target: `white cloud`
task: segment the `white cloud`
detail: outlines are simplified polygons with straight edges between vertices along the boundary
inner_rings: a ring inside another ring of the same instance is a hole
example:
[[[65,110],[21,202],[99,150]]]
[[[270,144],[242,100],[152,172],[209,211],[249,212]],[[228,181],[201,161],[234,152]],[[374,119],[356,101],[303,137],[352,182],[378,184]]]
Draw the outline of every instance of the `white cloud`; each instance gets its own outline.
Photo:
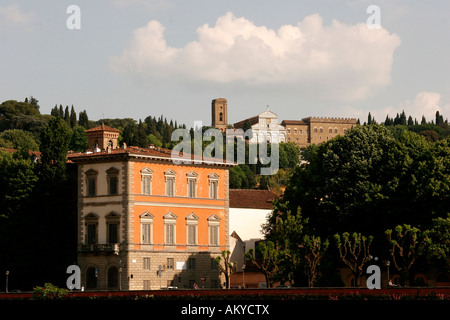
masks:
[[[436,111],[439,111],[444,117],[444,119],[449,117],[450,111],[450,104],[446,104],[441,101],[441,93],[423,91],[418,93],[413,100],[407,100],[396,106],[388,106],[380,110],[370,112],[375,118],[377,122],[383,122],[388,114],[393,119],[397,114],[401,114],[404,110],[407,117],[411,116],[412,118],[417,120],[419,123],[424,115],[427,121],[435,120]],[[367,118],[367,114],[360,119],[364,122]]]
[[[17,4],[12,4],[5,7],[0,7],[0,23],[3,25],[10,25],[26,27],[28,29],[30,28],[31,24],[35,18],[35,14],[31,12],[25,12],[21,11],[21,10]]]
[[[221,84],[236,83],[241,85],[264,86],[288,86],[303,94],[317,98],[353,101],[367,98],[373,92],[390,84],[394,50],[400,45],[400,38],[384,29],[368,29],[365,23],[350,25],[334,20],[326,27],[318,13],[307,17],[296,25],[283,25],[277,31],[263,26],[258,26],[245,18],[237,18],[230,12],[218,19],[215,26],[203,25],[197,29],[198,39],[187,44],[181,48],[175,48],[168,45],[164,36],[164,26],[157,21],[151,21],[144,27],[135,30],[128,45],[120,56],[111,58],[111,68],[140,80],[159,81],[163,79],[191,81],[203,81]]]

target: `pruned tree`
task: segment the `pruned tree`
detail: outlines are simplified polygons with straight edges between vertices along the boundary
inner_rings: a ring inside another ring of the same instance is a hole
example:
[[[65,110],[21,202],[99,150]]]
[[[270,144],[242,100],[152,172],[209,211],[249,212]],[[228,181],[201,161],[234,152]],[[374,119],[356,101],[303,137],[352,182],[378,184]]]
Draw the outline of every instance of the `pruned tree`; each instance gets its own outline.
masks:
[[[430,243],[430,240],[428,236],[428,231],[423,232],[417,228],[406,224],[395,226],[394,230],[389,229],[385,232],[389,242],[391,256],[395,267],[400,273],[400,281],[402,285],[409,285],[409,270],[420,255],[424,254],[427,247]]]
[[[302,242],[299,246],[303,251],[303,255],[305,259],[305,274],[308,279],[308,286],[313,288],[317,279],[318,271],[318,267],[323,256],[329,245],[328,239],[322,241],[320,237],[305,235]]]
[[[264,241],[259,243],[257,248],[260,253],[260,257],[258,260],[255,256],[255,253],[253,249],[250,249],[246,254],[246,258],[251,260],[255,265],[265,276],[266,282],[268,288],[272,288],[275,279],[279,271],[279,262],[280,252],[272,241]]]
[[[228,250],[224,250],[221,252],[221,256],[216,257],[215,260],[218,268],[220,272],[224,274],[226,283],[225,285],[228,290],[230,287],[230,278],[233,273],[235,273],[236,269],[236,262],[230,262],[231,254],[232,253]],[[222,259],[223,261],[223,266],[222,263]]]
[[[359,285],[359,279],[363,272],[363,267],[365,263],[369,260],[370,256],[369,250],[371,244],[373,240],[373,236],[366,237],[360,233],[355,232],[350,235],[347,231],[341,235],[337,234],[334,236],[340,256],[341,260],[349,267],[355,278],[355,286],[358,287]]]

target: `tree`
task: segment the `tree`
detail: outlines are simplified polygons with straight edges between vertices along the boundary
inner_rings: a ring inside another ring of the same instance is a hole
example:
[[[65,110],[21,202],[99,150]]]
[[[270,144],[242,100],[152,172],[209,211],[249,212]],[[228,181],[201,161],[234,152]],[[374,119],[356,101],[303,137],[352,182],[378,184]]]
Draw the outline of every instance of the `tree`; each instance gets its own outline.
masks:
[[[77,124],[77,118],[76,113],[74,109],[73,105],[72,105],[69,118],[70,126],[72,128],[74,128]]]
[[[396,226],[394,229],[386,229],[386,234],[390,247],[390,253],[395,267],[400,273],[400,280],[402,285],[408,285],[409,281],[409,270],[419,256],[426,252],[427,247],[430,243],[430,240],[428,236],[428,231],[423,232],[417,228],[406,224]]]
[[[52,188],[60,183],[65,183],[66,179],[66,163],[68,148],[70,141],[70,132],[67,124],[63,122],[60,118],[54,117],[49,122],[47,127],[45,127],[40,136],[41,142],[40,148],[41,152],[41,160],[39,164],[40,168],[39,172],[41,176],[41,185],[45,191],[49,188]]]
[[[39,147],[32,134],[26,131],[18,129],[14,129],[12,130],[6,130],[0,133],[0,147],[19,149],[23,150],[24,152],[33,151],[38,151]]]
[[[220,272],[224,274],[225,278],[225,285],[227,289],[230,289],[230,278],[232,274],[236,271],[236,263],[234,262],[230,262],[231,254],[232,253],[228,250],[224,250],[221,252],[221,256],[216,257],[215,261]],[[222,258],[223,260],[223,266],[222,263]]]
[[[446,264],[447,268],[450,268],[450,212],[446,218],[439,217],[435,219],[433,219],[433,223],[428,235],[431,241],[428,247],[428,256],[436,258],[442,261]]]
[[[78,125],[84,127],[85,129],[89,129],[90,128],[88,116],[86,110],[83,110],[83,111],[79,113],[79,116]]]
[[[313,288],[317,279],[317,275],[318,267],[323,256],[329,245],[329,240],[322,241],[320,237],[305,235],[302,242],[299,246],[302,250],[306,262],[305,265],[305,273],[308,279],[308,286]]]
[[[71,137],[69,145],[69,149],[73,151],[80,152],[84,152],[88,147],[88,139],[85,128],[81,126],[74,126],[72,130]]]
[[[272,241],[263,241],[258,244],[257,249],[260,253],[260,257],[258,260],[255,256],[255,253],[253,249],[251,249],[245,254],[246,258],[251,260],[255,265],[263,274],[265,276],[266,282],[268,288],[272,288],[274,280],[277,276],[279,271],[279,252]]]
[[[350,235],[348,232],[344,232],[342,235],[336,234],[334,236],[341,260],[349,267],[354,276],[355,280],[355,286],[359,288],[359,279],[363,272],[363,267],[369,259],[370,255],[369,251],[373,238],[373,236],[366,237],[360,233],[355,232]]]

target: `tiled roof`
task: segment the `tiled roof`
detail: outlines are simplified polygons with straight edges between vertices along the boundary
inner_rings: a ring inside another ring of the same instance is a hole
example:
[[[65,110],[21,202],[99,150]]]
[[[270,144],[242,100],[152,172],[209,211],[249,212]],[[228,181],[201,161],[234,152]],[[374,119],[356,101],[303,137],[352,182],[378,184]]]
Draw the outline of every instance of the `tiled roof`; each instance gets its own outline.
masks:
[[[234,124],[234,127],[237,128],[243,128],[244,125],[246,121],[248,121],[250,126],[251,125],[258,123],[259,119],[259,116],[255,116],[250,118],[249,118],[238,122]]]
[[[284,120],[280,123],[283,125],[306,125],[307,123],[305,121],[299,120]]]
[[[41,156],[41,152],[37,151],[28,151],[30,155],[34,155],[38,160]],[[5,148],[0,148],[0,151],[10,152],[13,153],[17,151],[17,149]]]
[[[73,162],[77,162],[77,160],[83,160],[119,155],[132,155],[137,156],[141,155],[147,157],[152,157],[164,160],[172,160],[172,150],[168,149],[160,148],[156,147],[152,148],[144,148],[133,146],[124,147],[106,150],[102,150],[97,152],[93,152],[89,150],[85,152],[81,153],[77,153],[73,152],[68,154],[67,158]],[[208,163],[215,162],[212,164],[218,164],[233,165],[235,164],[216,162],[218,161],[214,158],[211,159],[203,157],[202,159],[202,163]],[[193,154],[186,155],[186,159],[193,160],[197,160]]]
[[[244,208],[267,209],[271,209],[273,200],[279,197],[271,191],[267,190],[247,189],[230,189],[229,194],[230,208]]]
[[[100,131],[107,131],[120,132],[120,130],[113,128],[109,126],[107,126],[102,123],[101,125],[96,127],[92,128],[86,130],[87,133],[91,132]]]

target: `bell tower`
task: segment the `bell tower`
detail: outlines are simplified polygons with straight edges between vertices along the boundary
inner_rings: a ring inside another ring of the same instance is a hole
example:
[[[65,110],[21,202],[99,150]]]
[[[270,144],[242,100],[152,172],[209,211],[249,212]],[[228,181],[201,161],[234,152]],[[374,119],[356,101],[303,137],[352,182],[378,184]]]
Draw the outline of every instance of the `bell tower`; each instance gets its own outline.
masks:
[[[105,150],[109,147],[110,149],[114,149],[118,147],[118,139],[120,130],[107,126],[102,123],[100,126],[86,130],[86,133],[88,137],[88,149],[95,150],[99,149],[100,151]]]
[[[227,116],[227,100],[223,98],[213,99],[211,104],[212,110],[212,124],[211,126],[220,130],[224,132],[226,129],[228,125]]]

